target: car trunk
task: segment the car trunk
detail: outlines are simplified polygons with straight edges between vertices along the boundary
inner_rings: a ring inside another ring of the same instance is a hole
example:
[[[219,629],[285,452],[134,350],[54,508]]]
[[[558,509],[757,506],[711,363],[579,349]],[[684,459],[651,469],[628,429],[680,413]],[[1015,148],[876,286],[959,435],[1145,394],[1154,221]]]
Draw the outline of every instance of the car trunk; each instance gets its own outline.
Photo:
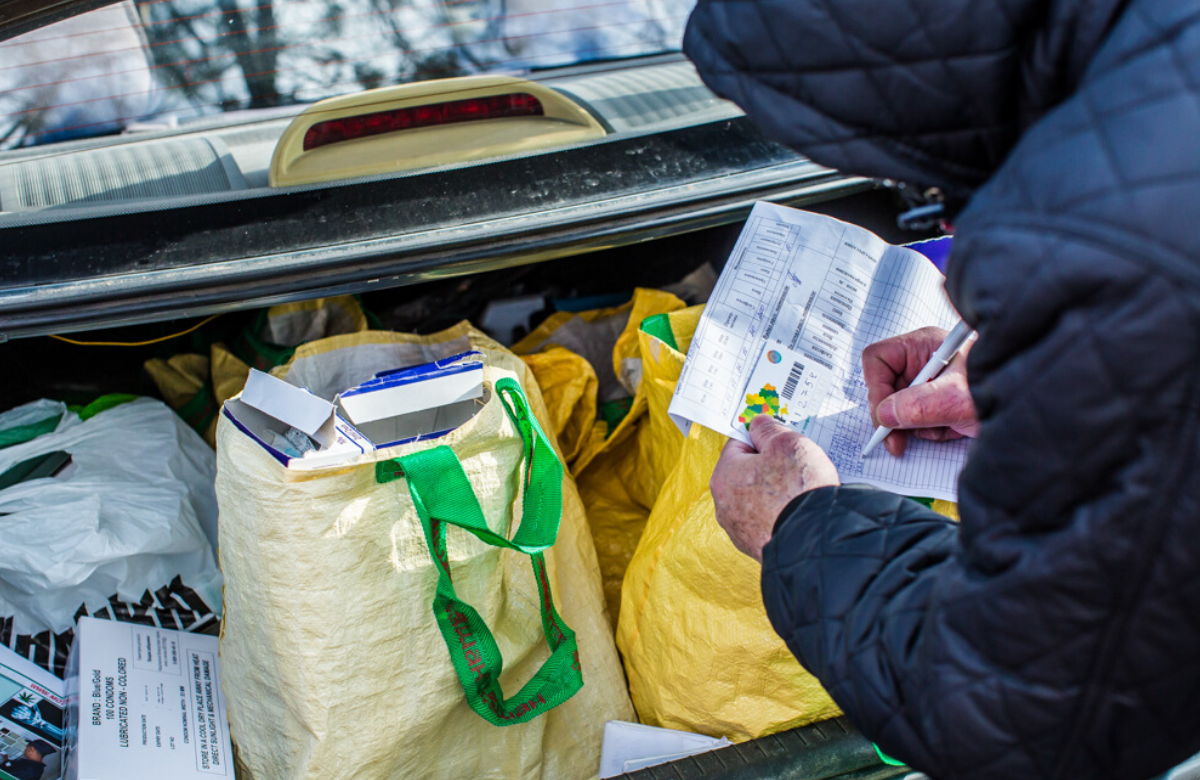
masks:
[[[492,300],[533,295],[559,300],[596,299],[607,305],[639,287],[658,288],[673,284],[707,263],[719,274],[741,228],[740,220],[723,225],[670,235],[610,249],[594,250],[590,244],[555,260],[457,276],[451,272],[431,281],[393,280],[367,284],[360,294],[365,307],[379,316],[385,329],[430,334],[464,320],[478,323]],[[0,384],[0,409],[48,396],[72,403],[85,402],[103,393],[155,394],[154,385],[141,369],[146,360],[187,351],[188,337],[151,345],[114,348],[85,347],[42,336],[18,337],[0,341],[0,360],[21,379]],[[896,228],[899,201],[883,190],[875,190],[811,203],[806,207],[868,228],[891,242],[913,241],[925,236]],[[70,338],[75,341],[125,343],[157,339],[194,326],[201,318],[173,319],[169,312],[186,308],[191,299],[186,288],[167,299],[167,311],[158,313],[147,324],[90,330],[87,321],[71,323]],[[256,310],[245,303],[217,319],[223,330],[234,330],[248,323]]]
[[[463,320],[480,322],[490,301],[536,295],[563,305],[593,308],[626,300],[635,287],[659,288],[673,284],[708,263],[718,274],[739,233],[740,222],[730,223],[596,251],[589,245],[555,260],[389,287],[384,282],[360,293],[364,307],[378,316],[384,329],[430,334]],[[85,346],[42,336],[15,338],[0,344],[0,360],[9,367],[10,381],[0,385],[0,410],[43,397],[83,404],[105,393],[158,394],[142,365],[146,360],[188,351],[191,334],[144,346]],[[833,778],[879,779],[901,775],[907,770],[881,763],[872,747],[845,719],[841,718],[632,773],[629,778],[721,777],[731,779],[781,777],[810,780]],[[885,190],[872,190],[808,204],[809,208],[870,228],[893,243],[920,238],[895,228],[899,201]],[[188,329],[200,319],[170,320],[164,312],[141,324],[103,330],[80,330],[87,322],[73,322],[70,340],[79,342],[120,343],[149,341]],[[230,333],[252,322],[254,309],[228,311],[206,327],[218,327]],[[183,306],[188,291],[179,291],[176,306]]]

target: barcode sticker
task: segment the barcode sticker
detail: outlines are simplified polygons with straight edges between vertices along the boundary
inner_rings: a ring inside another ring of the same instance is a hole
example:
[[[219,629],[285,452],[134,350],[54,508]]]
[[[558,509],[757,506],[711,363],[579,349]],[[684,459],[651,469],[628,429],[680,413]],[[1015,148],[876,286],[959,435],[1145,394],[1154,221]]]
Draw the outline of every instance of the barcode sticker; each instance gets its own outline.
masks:
[[[782,395],[784,399],[789,401],[793,398],[799,382],[804,372],[805,368],[801,363],[795,362],[792,367],[788,378],[785,384]]]

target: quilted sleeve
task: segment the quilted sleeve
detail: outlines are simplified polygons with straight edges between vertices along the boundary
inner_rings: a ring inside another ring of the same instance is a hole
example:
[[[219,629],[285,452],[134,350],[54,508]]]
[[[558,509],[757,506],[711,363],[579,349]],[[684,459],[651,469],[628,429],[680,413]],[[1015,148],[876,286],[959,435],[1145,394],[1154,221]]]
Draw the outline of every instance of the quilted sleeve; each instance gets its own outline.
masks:
[[[1019,218],[974,208],[960,235],[950,288],[981,335],[968,364],[983,428],[959,483],[961,526],[958,532],[901,499],[870,491],[824,489],[806,497],[780,522],[764,556],[763,590],[773,624],[859,727],[885,750],[940,780],[976,778],[1147,778],[1200,750],[1200,734],[1182,724],[1200,723],[1200,505],[1200,361],[1200,273],[1193,259],[1173,258],[1158,245],[1097,224],[1085,232],[1063,217],[1027,214]]]
[[[1149,778],[1200,750],[1200,422],[1200,240],[1195,212],[1200,201],[1200,112],[1200,18],[1194,5],[1168,0],[1137,0],[1114,28],[1075,93],[1028,129],[960,216],[946,287],[958,310],[981,334],[968,360],[969,380],[983,426],[959,482],[960,529],[955,530],[895,497],[849,489],[815,491],[791,507],[764,553],[763,591],[772,622],[804,665],[813,670],[859,728],[885,750],[939,780],[994,778]],[[872,13],[854,0],[801,2],[811,8]]]

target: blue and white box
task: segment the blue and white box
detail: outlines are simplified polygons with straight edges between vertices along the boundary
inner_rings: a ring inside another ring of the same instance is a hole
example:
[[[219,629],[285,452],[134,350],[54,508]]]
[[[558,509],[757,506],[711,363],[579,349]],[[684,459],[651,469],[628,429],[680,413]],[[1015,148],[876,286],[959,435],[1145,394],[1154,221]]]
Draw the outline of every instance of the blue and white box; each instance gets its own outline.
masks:
[[[427,364],[381,371],[370,380],[341,392],[332,402],[266,373],[253,370],[241,395],[225,404],[223,414],[288,469],[307,470],[337,465],[382,448],[441,436],[459,427],[476,414],[484,396],[482,355],[474,350]]]
[[[471,351],[430,363],[380,372],[372,380],[340,393],[336,401],[342,415],[378,449],[421,439],[442,436],[465,423],[477,412],[484,394],[482,354]]]

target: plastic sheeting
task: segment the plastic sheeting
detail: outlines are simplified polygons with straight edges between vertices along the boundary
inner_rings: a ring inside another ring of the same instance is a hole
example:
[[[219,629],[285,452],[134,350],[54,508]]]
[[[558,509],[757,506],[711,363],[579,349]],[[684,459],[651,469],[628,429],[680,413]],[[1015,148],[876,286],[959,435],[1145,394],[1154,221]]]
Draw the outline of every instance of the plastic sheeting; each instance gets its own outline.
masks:
[[[0,490],[0,522],[5,538],[0,561],[0,609],[9,637],[64,634],[73,628],[77,612],[104,614],[106,610],[130,610],[124,618],[182,628],[221,612],[221,579],[212,550],[216,540],[215,458],[204,442],[161,402],[143,398],[104,411],[84,421],[57,402],[39,401],[0,415],[0,428],[7,430],[39,420],[58,421],[54,430],[0,450],[0,473],[26,460],[57,451],[69,452],[72,462],[63,476],[34,479]],[[196,609],[182,602],[158,603],[154,593],[172,589],[204,600]],[[61,665],[52,652],[41,664],[61,673]]]

